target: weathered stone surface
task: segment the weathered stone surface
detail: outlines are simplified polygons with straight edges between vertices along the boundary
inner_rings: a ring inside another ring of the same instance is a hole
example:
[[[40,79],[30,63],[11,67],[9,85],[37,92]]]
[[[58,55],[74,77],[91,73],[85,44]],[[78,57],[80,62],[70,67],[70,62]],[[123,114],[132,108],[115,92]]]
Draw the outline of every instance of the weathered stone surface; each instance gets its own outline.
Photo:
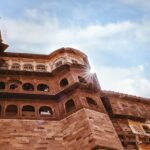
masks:
[[[9,150],[16,149],[16,150],[23,149],[29,149],[33,150],[33,149],[60,150],[88,150],[92,149],[96,145],[104,147],[113,148],[119,150],[123,149],[115,131],[109,118],[106,114],[87,109],[82,109],[59,121],[34,120],[33,120],[3,119],[0,120],[0,143],[1,149],[5,149]]]

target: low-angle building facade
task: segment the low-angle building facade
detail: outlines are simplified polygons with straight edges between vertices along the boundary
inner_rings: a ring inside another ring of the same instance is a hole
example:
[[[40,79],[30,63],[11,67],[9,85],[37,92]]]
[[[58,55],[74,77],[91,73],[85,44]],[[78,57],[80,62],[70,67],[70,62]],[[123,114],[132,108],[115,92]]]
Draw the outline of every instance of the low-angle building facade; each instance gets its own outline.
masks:
[[[15,53],[5,52],[8,45],[3,43],[0,36],[0,149],[3,150],[81,150],[150,150],[150,99],[109,91],[104,91],[99,84],[96,74],[90,73],[90,65],[87,56],[80,51],[72,48],[61,48],[47,55],[20,53]]]

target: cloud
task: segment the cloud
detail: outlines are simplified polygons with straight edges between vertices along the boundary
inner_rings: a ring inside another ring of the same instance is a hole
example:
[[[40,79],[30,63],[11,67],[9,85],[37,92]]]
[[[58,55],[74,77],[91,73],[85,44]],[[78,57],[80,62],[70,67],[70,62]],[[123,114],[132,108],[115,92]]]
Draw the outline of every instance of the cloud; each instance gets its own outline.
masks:
[[[107,52],[107,53],[114,54],[118,55],[121,59],[124,57],[130,58],[135,61],[134,59],[138,60],[142,55],[146,55],[148,61],[150,57],[149,51],[150,52],[149,46],[150,40],[150,21],[146,20],[139,22],[126,21],[113,23],[101,24],[91,24],[83,27],[81,26],[70,26],[62,27],[61,24],[57,18],[49,18],[46,14],[38,23],[36,19],[39,15],[39,12],[35,9],[31,10],[27,10],[26,13],[28,17],[24,19],[15,20],[11,18],[6,18],[3,26],[3,30],[5,28],[4,38],[10,45],[9,51],[14,52],[20,52],[43,53],[47,54],[52,51],[61,47],[72,47],[80,49],[87,54],[92,61],[96,71],[99,77],[100,83],[103,89],[108,89],[137,95],[146,96],[150,97],[150,79],[146,77],[145,72],[146,71],[150,62],[142,62],[148,64],[146,67],[144,64],[135,64],[138,66],[130,67],[114,67],[104,64],[104,58],[99,56]],[[112,64],[116,61],[111,55],[106,59],[111,59]],[[126,63],[131,60],[128,59]],[[142,48],[142,54],[140,52]],[[121,62],[116,62],[119,64]],[[98,57],[98,59],[94,58]],[[150,73],[149,71],[146,73]],[[137,54],[140,53],[140,55]]]
[[[67,26],[66,28],[61,26],[60,22],[55,18],[48,18],[42,21],[42,23],[38,23],[28,19],[24,20],[15,20],[7,18],[4,23],[7,30],[7,41],[13,41],[18,45],[23,44],[31,46],[25,48],[33,48],[33,52],[37,52],[36,45],[43,44],[47,50],[64,46],[77,46],[78,48],[85,49],[89,50],[95,48],[95,49],[111,51],[115,52],[126,51],[133,49],[134,45],[149,43],[150,41],[149,37],[150,35],[150,27],[149,29],[150,22],[134,23],[130,21],[119,22],[115,23],[109,23],[104,25],[98,24],[89,25],[83,28],[79,26],[78,27],[72,26],[71,27]],[[36,10],[27,11],[33,17],[37,16]],[[16,49],[19,48],[16,44]]]
[[[57,19],[54,18],[50,20],[44,20],[41,25],[37,23],[30,20],[17,20],[7,19],[5,23],[5,27],[7,30],[7,35],[8,41],[13,41],[16,43],[21,43],[22,45],[31,44],[41,44],[49,46],[49,48],[47,47],[48,49],[60,47],[65,46],[76,46],[82,49],[89,49],[87,50],[94,49],[91,47],[93,47],[100,50],[100,51],[105,50],[116,52],[120,51],[124,51],[131,50],[136,42],[136,44],[143,42],[150,42],[149,38],[148,38],[150,34],[149,23],[140,24],[136,24],[129,21],[122,22],[118,23],[112,23],[104,25],[99,24],[97,25],[90,25],[84,28],[80,27],[70,27],[62,28],[61,25]],[[34,48],[33,52],[38,50]],[[17,46],[16,49],[18,48]]]
[[[139,96],[150,97],[150,80],[146,78],[143,76],[144,66],[141,65],[139,66],[127,68],[117,68],[113,67],[103,66],[99,68],[96,68],[99,80],[101,85],[103,89],[116,91],[124,93],[126,93]]]

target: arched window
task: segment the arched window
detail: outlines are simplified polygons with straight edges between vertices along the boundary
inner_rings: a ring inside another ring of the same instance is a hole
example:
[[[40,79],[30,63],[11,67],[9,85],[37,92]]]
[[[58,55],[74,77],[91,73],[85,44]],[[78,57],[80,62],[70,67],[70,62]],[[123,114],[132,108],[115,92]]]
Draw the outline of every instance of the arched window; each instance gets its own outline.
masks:
[[[60,86],[63,87],[68,85],[68,80],[65,78],[63,78],[60,82]]]
[[[146,133],[150,134],[150,130],[149,126],[145,125],[143,125],[143,128],[145,132]]]
[[[89,97],[86,98],[88,104],[91,106],[97,106],[97,103],[95,102],[96,101]]]
[[[21,81],[12,79],[13,80],[9,80],[8,82],[9,86],[9,89],[14,90],[18,88],[22,83]]]
[[[4,82],[0,82],[0,90],[4,90],[5,88],[5,83]]]
[[[41,116],[49,116],[53,115],[53,112],[51,108],[47,106],[42,106],[41,108],[40,106],[39,113]]]
[[[29,105],[25,105],[24,107],[23,105],[22,112],[23,117],[24,116],[31,117],[35,116],[35,108],[34,107]]]
[[[75,104],[73,100],[72,99],[68,100],[65,104],[66,113],[67,112],[69,112],[75,109]]]
[[[44,65],[37,65],[36,68],[37,71],[44,72],[46,71],[46,66]]]
[[[18,63],[13,63],[11,69],[16,70],[20,70],[20,64]]]
[[[24,70],[29,71],[33,71],[33,65],[31,64],[24,64],[23,69]]]
[[[10,89],[14,90],[18,88],[18,85],[16,84],[11,84],[10,87]]]
[[[38,92],[39,91],[48,92],[49,91],[49,87],[45,84],[39,84],[37,87]]]
[[[87,83],[85,79],[83,77],[79,76],[78,75],[79,82],[86,84]]]
[[[23,84],[22,88],[24,89],[22,90],[29,91],[33,91],[34,90],[34,86],[30,83],[26,83],[24,84]]]
[[[16,105],[8,105],[6,109],[6,113],[5,111],[6,115],[14,116],[17,115],[18,111],[18,109]]]
[[[35,112],[35,108],[34,107],[29,105],[25,105],[24,107],[23,105],[22,111],[24,111]]]
[[[63,65],[65,58],[61,57],[62,58],[58,58],[54,63],[56,68],[62,65]]]

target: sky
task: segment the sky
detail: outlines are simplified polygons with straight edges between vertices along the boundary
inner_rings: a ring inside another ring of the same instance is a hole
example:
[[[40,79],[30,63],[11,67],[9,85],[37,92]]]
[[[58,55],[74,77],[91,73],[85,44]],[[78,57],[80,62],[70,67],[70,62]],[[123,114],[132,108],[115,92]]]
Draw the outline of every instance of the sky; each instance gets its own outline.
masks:
[[[2,32],[3,38],[10,46],[7,51],[12,52],[49,54],[53,51],[62,47],[72,47],[80,50],[88,56],[91,66],[91,72],[96,72],[102,89],[105,90],[109,90],[144,97],[150,98],[150,0],[29,0],[1,0],[0,9],[0,29]]]

